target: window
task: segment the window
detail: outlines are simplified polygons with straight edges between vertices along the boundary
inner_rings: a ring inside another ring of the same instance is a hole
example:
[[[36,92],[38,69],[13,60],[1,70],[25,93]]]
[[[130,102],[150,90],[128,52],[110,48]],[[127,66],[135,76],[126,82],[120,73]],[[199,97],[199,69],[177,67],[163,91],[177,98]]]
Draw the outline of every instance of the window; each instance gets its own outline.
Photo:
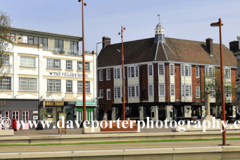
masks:
[[[164,84],[160,84],[159,87],[159,96],[165,96],[165,85]]]
[[[128,86],[128,90],[129,92],[128,97],[139,97],[139,86],[137,85],[131,85],[133,86]]]
[[[155,96],[154,95],[154,89],[153,84],[149,84],[148,87],[148,93],[149,97]]]
[[[158,64],[159,71],[159,75],[164,75],[164,64]]]
[[[5,78],[1,78],[0,81],[0,90],[11,90],[11,77],[3,77]]]
[[[55,48],[62,49],[63,49],[63,40],[61,40],[55,39]]]
[[[175,86],[176,85],[172,84],[170,86],[170,96],[175,96]]]
[[[101,89],[99,91],[99,96],[100,98],[104,98],[104,91],[105,90]]]
[[[35,67],[35,57],[31,57],[21,56],[20,59],[20,66]]]
[[[184,96],[191,97],[192,95],[192,86],[190,85],[182,85],[181,88],[181,95]]]
[[[200,98],[200,87],[198,85],[196,88],[196,98]]]
[[[121,79],[122,77],[122,73],[121,75],[122,71],[122,68],[115,68],[114,71],[114,79]]]
[[[13,41],[16,41],[16,35],[12,33],[8,33],[8,37],[7,35],[8,39],[9,39]]]
[[[196,78],[200,78],[199,66],[195,66],[195,76]]]
[[[57,59],[47,59],[47,68],[53,68],[60,69],[61,67],[61,60]]]
[[[78,42],[70,42],[70,46],[71,54],[75,54],[76,55],[78,51]]]
[[[174,75],[174,64],[170,64],[170,75]]]
[[[28,42],[26,43],[33,44],[37,45],[42,44],[45,49],[48,47],[48,39],[47,38],[37,37],[33,36],[35,37],[31,36],[27,36],[27,38]]]
[[[5,65],[9,65],[10,63],[9,62],[10,56],[5,54],[2,54],[1,58],[3,58],[4,64]]]
[[[35,78],[19,78],[19,90],[22,91],[37,91],[37,79]]]
[[[103,70],[99,70],[99,81],[103,81]]]
[[[211,97],[215,97],[215,91],[214,87],[209,87],[209,94]],[[226,92],[225,91],[225,93],[226,93]]]
[[[128,76],[129,78],[138,77],[139,69],[138,71],[138,66],[131,66],[133,67],[128,67]]]
[[[224,68],[224,77],[227,79],[231,79],[231,75],[230,68]]]
[[[149,65],[148,66],[148,76],[153,76],[153,65],[151,64]]]
[[[77,70],[81,71],[83,68],[82,62],[78,61],[77,64]],[[85,62],[85,71],[88,70],[86,71],[90,71],[90,62]]]
[[[191,76],[191,65],[187,65],[183,64],[181,66],[181,76]]]
[[[85,62],[85,70],[90,71],[90,62]]]
[[[72,80],[66,80],[66,92],[72,92]]]
[[[77,81],[78,93],[82,93],[83,92],[83,88],[82,81]],[[90,81],[85,81],[85,83],[86,93],[90,93]]]
[[[232,91],[231,86],[226,86],[224,87],[225,97],[232,97]]]
[[[114,87],[114,98],[122,98],[122,87]]]
[[[106,71],[106,79],[107,81],[111,80],[111,72],[110,71],[112,70],[108,69]]]
[[[66,69],[71,70],[72,70],[72,61],[68,60],[66,60]]]
[[[111,100],[111,89],[107,89],[107,100]]]
[[[47,91],[50,92],[61,92],[61,80],[53,79],[47,79]]]
[[[205,66],[205,77],[210,78],[215,78],[215,67],[211,66]]]

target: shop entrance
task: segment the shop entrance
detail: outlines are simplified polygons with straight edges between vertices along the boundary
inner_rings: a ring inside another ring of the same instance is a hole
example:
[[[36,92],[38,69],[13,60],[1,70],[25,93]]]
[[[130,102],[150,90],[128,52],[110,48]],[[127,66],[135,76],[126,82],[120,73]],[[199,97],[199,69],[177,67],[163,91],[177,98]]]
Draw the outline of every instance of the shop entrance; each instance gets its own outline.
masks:
[[[70,120],[73,121],[74,121],[74,105],[68,105],[70,106],[65,106],[64,109],[64,113],[66,113],[66,121]]]
[[[86,110],[86,120],[89,120],[87,121],[92,122],[94,119],[94,108],[92,107],[87,107]],[[78,117],[78,121],[83,121],[83,108],[81,107],[82,108],[77,108],[77,113],[79,116]]]
[[[158,113],[158,117],[159,115],[158,120],[164,121],[166,118],[166,112],[165,108],[159,108]]]

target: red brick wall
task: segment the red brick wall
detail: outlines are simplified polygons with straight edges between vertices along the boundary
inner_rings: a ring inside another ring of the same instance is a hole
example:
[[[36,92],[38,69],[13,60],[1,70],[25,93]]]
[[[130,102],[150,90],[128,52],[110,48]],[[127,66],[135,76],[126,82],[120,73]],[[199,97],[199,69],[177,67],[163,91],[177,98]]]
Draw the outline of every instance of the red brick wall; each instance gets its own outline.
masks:
[[[237,69],[231,69],[231,81],[233,85],[236,85]],[[232,102],[236,102],[236,95],[234,92],[232,95]]]
[[[154,102],[158,102],[159,100],[159,92],[158,89],[159,91],[158,86],[158,64],[154,64]]]
[[[99,100],[98,99],[99,108],[103,109],[105,113],[106,112],[108,112],[106,111],[111,110],[112,104],[113,102],[114,104],[114,95],[113,80],[114,76],[113,78],[113,69],[110,69],[111,75],[111,80],[109,81],[106,80],[106,69],[103,69],[103,81],[99,81],[99,77],[98,80],[98,98],[99,96],[99,91],[100,89],[104,89],[104,98],[103,98]],[[111,100],[107,100],[107,89],[111,89]],[[99,69],[98,71],[98,77],[99,75]]]
[[[200,76],[199,78],[196,78],[196,73],[195,75],[196,71],[195,73],[196,69],[195,66],[192,66],[192,94],[193,102],[200,102],[200,98],[196,98],[196,87],[199,86],[201,87],[201,73]],[[202,72],[200,70],[202,69],[199,69],[200,73]]]
[[[139,67],[140,69],[140,100],[141,102],[145,100],[148,100],[148,72],[147,68],[148,70],[148,65],[143,65]],[[144,99],[142,94],[142,93],[144,93]]]
[[[166,102],[169,102],[170,101],[169,88],[169,84],[170,86],[169,81],[169,64],[165,64],[165,98]]]
[[[175,64],[175,100],[176,102],[180,102],[181,100],[181,74],[180,76],[181,69],[179,64]],[[180,101],[177,101],[178,100]]]
[[[204,66],[200,66],[200,77],[201,81],[200,79],[201,83],[201,90],[200,88],[201,92],[202,93],[203,93],[205,91],[204,84],[204,73],[205,75],[204,71],[205,73]],[[202,96],[202,94],[201,95],[201,101],[203,102],[205,97]]]

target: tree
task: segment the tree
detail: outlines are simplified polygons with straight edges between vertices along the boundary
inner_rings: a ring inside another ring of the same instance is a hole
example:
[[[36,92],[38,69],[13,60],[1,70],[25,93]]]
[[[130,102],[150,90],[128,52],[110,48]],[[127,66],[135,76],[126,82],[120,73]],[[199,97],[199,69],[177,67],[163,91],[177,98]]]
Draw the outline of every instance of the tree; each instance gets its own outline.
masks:
[[[11,20],[9,15],[6,13],[2,13],[4,12],[0,11],[0,83],[1,83],[3,78],[8,74],[9,70],[10,69],[5,66],[6,65],[9,59],[9,55],[8,52],[12,49],[13,43],[13,41],[9,38],[10,26],[12,20]]]
[[[201,95],[202,99],[204,99],[206,95],[206,91],[208,87],[210,95],[210,97],[211,97],[215,98],[215,102],[217,107],[220,107],[221,105],[221,75],[220,68],[212,68],[208,69],[205,69],[205,74],[202,76],[205,77],[201,79],[201,83],[204,87],[204,90],[201,91]],[[236,85],[236,83],[235,82],[231,82],[231,69],[226,69],[228,68],[224,69],[224,85],[225,99],[225,103],[231,103],[231,101],[227,98],[231,96],[235,97]],[[232,99],[232,103],[235,103],[235,101],[236,100]]]

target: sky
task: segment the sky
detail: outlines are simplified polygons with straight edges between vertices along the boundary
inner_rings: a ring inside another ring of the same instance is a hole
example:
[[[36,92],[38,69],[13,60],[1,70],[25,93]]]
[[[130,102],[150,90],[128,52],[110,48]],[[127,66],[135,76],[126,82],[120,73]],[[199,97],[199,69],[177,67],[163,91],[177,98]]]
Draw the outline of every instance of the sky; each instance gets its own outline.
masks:
[[[238,39],[235,37],[240,36],[240,13],[239,8],[240,4],[240,0],[153,0],[83,0],[88,4],[84,9],[85,33],[85,50],[91,51],[96,49],[96,43],[101,42],[103,36],[109,36],[112,44],[121,42],[121,38],[118,33],[123,25],[126,29],[123,34],[124,41],[130,41],[154,37],[155,28],[159,20],[157,15],[160,14],[160,20],[165,30],[165,37],[184,39],[190,40],[203,41],[208,38],[212,38],[214,43],[219,43],[219,29],[216,27],[210,27],[210,23],[217,22],[220,17],[223,23],[222,32],[223,44],[229,47],[229,42]],[[10,16],[12,20],[12,27],[22,28],[71,35],[82,36],[82,7],[78,0],[0,0],[0,11],[7,12]],[[102,45],[98,43],[98,51],[101,50]]]

